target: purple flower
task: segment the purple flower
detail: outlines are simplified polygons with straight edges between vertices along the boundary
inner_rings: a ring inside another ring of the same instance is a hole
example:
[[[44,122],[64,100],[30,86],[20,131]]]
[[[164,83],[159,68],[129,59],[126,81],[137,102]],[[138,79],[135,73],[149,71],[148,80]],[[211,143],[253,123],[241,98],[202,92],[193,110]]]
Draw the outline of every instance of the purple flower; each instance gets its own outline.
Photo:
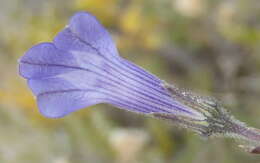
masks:
[[[28,84],[37,99],[38,106],[41,112],[44,116],[53,118],[62,117],[81,108],[100,103],[107,103],[126,110],[144,114],[152,114],[156,113],[165,114],[171,114],[189,117],[201,121],[204,117],[201,113],[175,100],[163,86],[163,81],[136,65],[120,57],[114,43],[106,29],[99,23],[95,17],[86,12],[79,12],[74,15],[67,26],[54,38],[53,42],[45,43],[41,43],[32,47],[20,60],[20,75],[27,79]]]
[[[195,95],[190,92],[184,91],[168,84],[143,69],[119,56],[115,45],[109,34],[103,26],[99,23],[95,17],[88,13],[84,12],[79,12],[72,17],[68,25],[54,38],[53,42],[41,43],[32,47],[20,60],[19,65],[20,75],[26,79],[33,93],[37,98],[37,102],[41,113],[46,117],[55,118],[62,117],[77,110],[99,103],[107,103],[122,109],[134,112],[170,120],[183,127],[191,129],[204,136],[226,136],[241,139],[249,143],[241,147],[253,153],[260,153],[260,134],[259,130],[247,127],[245,124],[240,122],[230,115],[219,102],[214,99]]]

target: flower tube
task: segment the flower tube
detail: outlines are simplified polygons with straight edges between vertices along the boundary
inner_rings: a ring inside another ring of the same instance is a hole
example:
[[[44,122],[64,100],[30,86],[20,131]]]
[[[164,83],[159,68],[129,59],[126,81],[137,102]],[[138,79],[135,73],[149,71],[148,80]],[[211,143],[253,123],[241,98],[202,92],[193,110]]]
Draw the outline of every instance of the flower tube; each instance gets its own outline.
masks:
[[[41,43],[31,48],[20,60],[20,75],[27,79],[29,86],[36,97],[40,111],[44,116],[54,118],[63,116],[82,108],[99,103],[108,103],[120,108],[135,112],[144,114],[159,113],[166,113],[186,116],[190,116],[195,119],[202,120],[203,116],[198,112],[188,107],[173,99],[170,94],[163,86],[163,81],[134,64],[124,59],[119,56],[116,47],[109,34],[96,18],[88,13],[84,12],[79,12],[72,17],[68,26],[64,29],[54,38],[53,42],[47,43]]]

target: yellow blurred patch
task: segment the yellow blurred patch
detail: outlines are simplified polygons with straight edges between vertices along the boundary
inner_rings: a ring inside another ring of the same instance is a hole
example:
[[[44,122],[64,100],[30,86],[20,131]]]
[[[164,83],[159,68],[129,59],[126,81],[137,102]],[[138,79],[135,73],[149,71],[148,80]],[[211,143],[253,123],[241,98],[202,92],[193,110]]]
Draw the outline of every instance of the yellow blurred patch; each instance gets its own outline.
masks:
[[[1,90],[0,91],[0,100],[1,104],[4,104],[10,106],[19,106],[19,108],[27,109],[31,109],[36,107],[36,104],[34,99],[30,91],[23,86],[21,86],[21,84],[14,80],[10,81],[9,81],[5,88]]]
[[[141,8],[136,5],[132,5],[126,10],[125,11],[122,15],[120,19],[120,25],[121,29],[125,32],[134,33],[136,33],[140,31],[142,27],[143,22],[144,24],[143,19],[141,13]]]
[[[75,8],[79,10],[85,10],[91,13],[97,17],[102,20],[103,23],[108,24],[112,24],[113,21],[111,20],[116,20],[115,17],[117,17],[117,13],[119,9],[118,0],[74,0]]]
[[[146,37],[144,39],[145,47],[148,49],[156,49],[160,47],[161,43],[161,37],[160,39],[159,35],[157,35],[153,33],[151,34],[146,35]]]

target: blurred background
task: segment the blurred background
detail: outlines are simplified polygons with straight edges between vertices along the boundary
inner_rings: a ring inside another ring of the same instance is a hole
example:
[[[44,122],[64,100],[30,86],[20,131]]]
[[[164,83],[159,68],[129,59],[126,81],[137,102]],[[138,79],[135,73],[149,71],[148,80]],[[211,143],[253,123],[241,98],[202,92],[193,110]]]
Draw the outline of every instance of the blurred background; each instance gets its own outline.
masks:
[[[260,127],[260,11],[260,5],[259,0],[0,0],[0,127],[0,163],[122,163],[256,163],[260,162],[260,157],[242,152],[238,148],[236,143],[228,139],[214,139],[207,141],[192,133],[175,127],[167,122],[122,111],[108,105],[98,105],[79,111],[61,119],[47,119],[39,114],[35,101],[24,80],[17,73],[17,61],[31,46],[40,42],[50,41],[66,24],[71,16],[76,12],[81,10],[88,11],[97,17],[111,33],[122,56],[132,61],[167,81],[203,94],[218,97],[237,118],[253,126]]]

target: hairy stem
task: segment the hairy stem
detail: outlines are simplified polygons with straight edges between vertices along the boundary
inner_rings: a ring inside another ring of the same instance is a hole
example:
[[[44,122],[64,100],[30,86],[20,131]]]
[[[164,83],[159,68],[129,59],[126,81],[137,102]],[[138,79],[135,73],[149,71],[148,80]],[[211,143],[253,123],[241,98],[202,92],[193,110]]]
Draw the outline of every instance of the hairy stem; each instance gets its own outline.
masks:
[[[235,119],[222,105],[219,101],[213,98],[209,97],[205,97],[194,94],[194,93],[183,90],[171,85],[164,82],[163,87],[171,93],[172,97],[188,107],[193,109],[200,113],[204,116],[204,120],[197,120],[190,117],[171,115],[173,114],[163,114],[157,113],[152,115],[158,118],[165,119],[173,121],[176,125],[193,130],[194,131],[205,137],[230,137],[243,142],[247,145],[240,145],[243,149],[251,153],[260,154],[260,130],[254,128],[248,127],[245,123],[239,122],[241,121]]]

